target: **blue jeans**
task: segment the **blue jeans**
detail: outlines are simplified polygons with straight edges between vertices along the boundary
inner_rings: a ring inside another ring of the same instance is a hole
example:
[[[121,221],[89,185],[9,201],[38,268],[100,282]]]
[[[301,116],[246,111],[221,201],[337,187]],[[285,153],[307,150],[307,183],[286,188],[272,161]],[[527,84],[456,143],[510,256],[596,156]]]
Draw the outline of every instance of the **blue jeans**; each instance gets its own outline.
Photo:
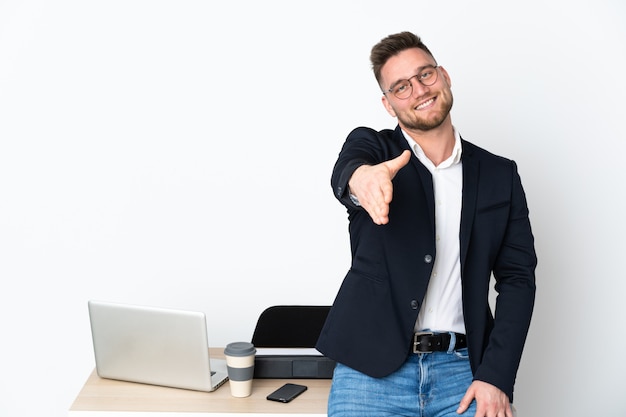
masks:
[[[328,405],[328,417],[366,417],[400,416],[423,417],[459,417],[456,411],[462,398],[473,379],[467,348],[452,351],[411,354],[400,369],[388,376],[381,378],[370,377],[344,365],[338,363],[334,372]],[[462,416],[474,416],[477,407],[474,400],[470,407]]]

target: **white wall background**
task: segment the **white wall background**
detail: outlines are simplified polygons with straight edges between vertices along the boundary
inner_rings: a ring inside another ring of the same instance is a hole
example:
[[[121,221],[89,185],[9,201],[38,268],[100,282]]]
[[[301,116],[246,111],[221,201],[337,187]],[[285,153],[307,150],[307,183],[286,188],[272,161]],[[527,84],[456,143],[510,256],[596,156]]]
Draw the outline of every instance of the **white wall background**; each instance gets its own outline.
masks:
[[[528,196],[539,258],[537,307],[516,387],[516,405],[524,417],[561,416],[623,416],[623,376],[626,372],[624,319],[626,213],[623,122],[626,115],[626,7],[622,1],[313,1],[164,1],[0,0],[0,375],[0,416],[63,416],[94,366],[86,303],[91,298],[206,311],[209,317],[210,341],[215,346],[250,337],[258,314],[272,304],[330,304],[349,264],[346,212],[333,198],[329,183],[332,164],[347,133],[360,124],[382,129],[396,125],[383,109],[367,58],[372,44],[390,33],[408,29],[420,34],[452,77],[455,102],[452,119],[466,139],[517,161]]]

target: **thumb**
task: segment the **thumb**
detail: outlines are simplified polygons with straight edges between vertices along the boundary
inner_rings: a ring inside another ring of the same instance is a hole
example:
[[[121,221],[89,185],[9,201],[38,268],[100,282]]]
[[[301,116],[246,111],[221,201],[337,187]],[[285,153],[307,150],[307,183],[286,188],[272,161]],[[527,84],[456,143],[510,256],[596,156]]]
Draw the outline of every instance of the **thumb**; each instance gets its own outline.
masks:
[[[409,162],[411,153],[409,150],[405,150],[402,154],[397,157],[386,162],[387,167],[390,171],[392,179],[396,175],[398,171],[402,168]]]

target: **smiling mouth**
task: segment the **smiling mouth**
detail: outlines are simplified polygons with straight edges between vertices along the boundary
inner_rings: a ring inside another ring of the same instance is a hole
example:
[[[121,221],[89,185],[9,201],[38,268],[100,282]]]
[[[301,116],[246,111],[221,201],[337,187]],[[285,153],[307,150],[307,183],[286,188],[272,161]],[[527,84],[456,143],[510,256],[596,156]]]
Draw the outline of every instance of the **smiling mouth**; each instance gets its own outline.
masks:
[[[415,107],[415,110],[420,110],[425,108],[431,105],[435,100],[435,98],[432,98],[422,103]]]

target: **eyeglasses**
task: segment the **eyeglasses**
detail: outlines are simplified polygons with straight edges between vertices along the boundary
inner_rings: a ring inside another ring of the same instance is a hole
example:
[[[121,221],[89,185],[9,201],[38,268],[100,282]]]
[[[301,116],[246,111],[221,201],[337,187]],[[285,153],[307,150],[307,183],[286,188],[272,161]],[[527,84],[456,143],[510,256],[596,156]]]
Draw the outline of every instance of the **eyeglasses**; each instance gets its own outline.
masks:
[[[438,76],[437,66],[428,65],[422,68],[419,73],[407,79],[398,81],[382,94],[393,93],[396,98],[401,99],[407,99],[412,95],[413,89],[413,85],[410,80],[415,77],[423,86],[430,86],[437,82]]]

